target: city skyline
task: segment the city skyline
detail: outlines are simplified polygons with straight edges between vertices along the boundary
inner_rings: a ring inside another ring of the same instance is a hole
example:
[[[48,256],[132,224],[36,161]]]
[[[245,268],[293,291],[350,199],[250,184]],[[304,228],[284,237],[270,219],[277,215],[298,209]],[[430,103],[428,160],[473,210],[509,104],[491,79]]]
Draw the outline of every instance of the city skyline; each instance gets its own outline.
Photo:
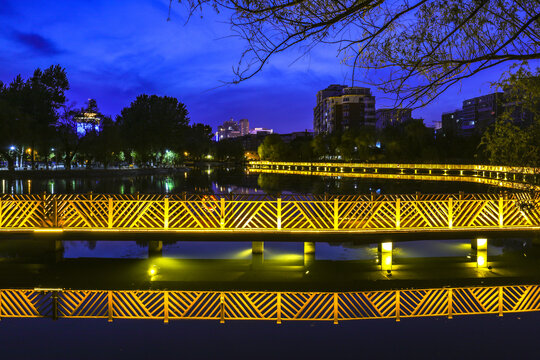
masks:
[[[271,127],[281,133],[311,129],[317,92],[331,84],[351,85],[349,69],[342,65],[332,50],[324,47],[314,50],[310,55],[295,62],[300,53],[292,51],[279,55],[257,76],[238,85],[220,87],[221,81],[233,79],[232,69],[241,54],[242,46],[240,40],[226,37],[231,33],[225,24],[218,22],[218,16],[206,12],[203,19],[194,16],[185,26],[186,16],[179,4],[174,3],[168,22],[169,1],[134,1],[123,5],[99,1],[87,5],[60,0],[54,4],[41,4],[28,1],[19,2],[3,0],[0,15],[5,27],[0,33],[0,43],[4,51],[0,58],[0,81],[9,82],[18,74],[28,77],[36,67],[45,68],[52,64],[59,64],[67,69],[71,87],[66,96],[80,108],[88,98],[95,98],[104,114],[115,116],[132,102],[136,96],[143,93],[172,96],[186,104],[192,122],[210,124],[214,129],[227,118],[248,118],[254,126]],[[453,87],[429,106],[414,110],[415,117],[423,118],[428,126],[440,120],[442,113],[460,107],[462,100],[495,92],[488,83],[497,80],[506,67],[498,66],[467,80],[461,88]],[[378,90],[372,89],[377,109],[393,105]],[[57,18],[62,13],[77,15]],[[355,86],[370,86],[356,82]],[[123,14],[119,24],[119,14]]]

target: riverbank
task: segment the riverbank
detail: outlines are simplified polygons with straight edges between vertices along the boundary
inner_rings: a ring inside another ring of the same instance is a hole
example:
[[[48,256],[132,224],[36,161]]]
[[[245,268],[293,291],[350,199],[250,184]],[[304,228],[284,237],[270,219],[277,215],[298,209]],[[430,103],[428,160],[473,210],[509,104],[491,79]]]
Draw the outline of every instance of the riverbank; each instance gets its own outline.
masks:
[[[146,176],[151,175],[165,175],[189,172],[189,168],[185,167],[179,167],[177,168],[149,168],[127,169],[82,169],[60,170],[18,170],[14,171],[4,170],[0,170],[0,179],[12,180],[17,179],[32,179],[55,178],[85,178],[108,177]]]

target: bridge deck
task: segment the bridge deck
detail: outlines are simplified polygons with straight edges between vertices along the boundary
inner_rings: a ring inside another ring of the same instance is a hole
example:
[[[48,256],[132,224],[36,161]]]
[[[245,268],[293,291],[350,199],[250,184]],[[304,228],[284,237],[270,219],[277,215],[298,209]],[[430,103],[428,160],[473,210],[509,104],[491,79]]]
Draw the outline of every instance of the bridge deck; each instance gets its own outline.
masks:
[[[407,232],[411,233],[445,231],[459,232],[466,231],[537,231],[540,226],[540,202],[526,194],[481,194],[455,195],[450,194],[381,196],[371,199],[367,196],[335,196],[328,200],[321,196],[255,197],[241,196],[237,198],[199,196],[188,199],[158,195],[131,196],[91,195],[81,195],[5,196],[0,199],[0,231],[96,231],[193,231],[292,232],[366,233],[387,232],[398,233]]]

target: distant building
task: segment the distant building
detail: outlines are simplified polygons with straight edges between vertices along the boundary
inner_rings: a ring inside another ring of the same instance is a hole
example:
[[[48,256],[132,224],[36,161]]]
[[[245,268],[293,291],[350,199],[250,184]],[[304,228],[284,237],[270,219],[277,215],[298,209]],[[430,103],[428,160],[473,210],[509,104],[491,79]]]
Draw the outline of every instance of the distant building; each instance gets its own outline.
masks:
[[[251,135],[268,135],[273,134],[273,129],[261,128],[254,128],[249,131],[250,136]]]
[[[317,93],[317,103],[314,109],[314,120],[313,122],[315,135],[320,134],[346,130],[364,125],[375,126],[376,122],[375,111],[375,97],[371,95],[370,88],[354,87],[348,87],[344,85],[330,85],[329,87]]]
[[[241,137],[245,137],[251,135],[267,135],[273,133],[273,129],[262,128],[257,128],[249,129],[249,120],[244,118],[238,121],[234,121],[231,117],[231,119],[218,126],[218,129],[215,135],[216,137],[216,141],[221,141],[219,140]]]
[[[311,130],[307,130],[307,129],[304,131],[294,132],[286,134],[280,134],[281,139],[286,143],[289,143],[299,138],[309,139],[313,137],[313,131]]]
[[[449,112],[443,113],[441,118],[443,133],[452,133],[464,136],[475,134],[482,134],[490,125],[494,123],[504,110],[502,103],[504,93],[498,92],[465,100],[462,105],[462,109],[455,110],[454,112]]]
[[[89,99],[87,107],[80,110],[74,117],[76,125],[76,131],[78,136],[81,137],[85,136],[88,132],[99,132],[101,123],[103,118],[103,115],[99,113],[96,100],[94,99]]]
[[[218,129],[216,133],[216,140],[219,141],[226,139],[233,138],[241,136],[241,127],[239,123],[235,121],[231,118],[230,120],[226,121],[221,125],[218,126]]]
[[[244,118],[239,120],[240,134],[241,137],[250,133],[249,122],[249,120]]]
[[[394,125],[408,121],[412,119],[412,110],[408,108],[402,109],[379,109],[375,111],[376,119],[376,129],[382,129],[388,126]]]

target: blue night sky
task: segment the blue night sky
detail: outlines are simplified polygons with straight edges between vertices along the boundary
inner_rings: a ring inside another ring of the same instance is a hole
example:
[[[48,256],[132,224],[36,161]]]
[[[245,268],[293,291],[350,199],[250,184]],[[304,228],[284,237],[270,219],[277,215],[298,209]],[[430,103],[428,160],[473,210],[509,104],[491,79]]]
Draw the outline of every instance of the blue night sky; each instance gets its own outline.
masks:
[[[47,1],[25,0],[0,0],[0,80],[9,83],[18,73],[28,78],[36,67],[45,68],[52,64],[59,64],[66,68],[71,86],[67,97],[79,107],[89,98],[95,98],[103,113],[115,116],[141,93],[174,96],[186,104],[192,122],[202,122],[214,127],[231,117],[235,119],[249,118],[251,127],[270,127],[279,132],[299,131],[312,128],[312,115],[316,92],[333,83],[350,83],[350,70],[341,64],[332,48],[322,47],[296,62],[301,50],[297,49],[273,58],[261,74],[243,84],[221,87],[221,82],[232,79],[232,68],[237,62],[243,47],[242,41],[233,37],[225,18],[209,12],[202,19],[195,17],[186,24],[186,15],[181,6],[175,2],[171,16],[171,21],[167,22],[169,0],[99,0],[85,1],[65,0]],[[413,111],[414,117],[423,117],[428,125],[439,119],[441,112],[459,108],[463,99],[491,92],[488,82],[497,80],[504,68],[498,67],[471,79],[449,91],[428,107]],[[375,90],[377,108],[392,105]]]

